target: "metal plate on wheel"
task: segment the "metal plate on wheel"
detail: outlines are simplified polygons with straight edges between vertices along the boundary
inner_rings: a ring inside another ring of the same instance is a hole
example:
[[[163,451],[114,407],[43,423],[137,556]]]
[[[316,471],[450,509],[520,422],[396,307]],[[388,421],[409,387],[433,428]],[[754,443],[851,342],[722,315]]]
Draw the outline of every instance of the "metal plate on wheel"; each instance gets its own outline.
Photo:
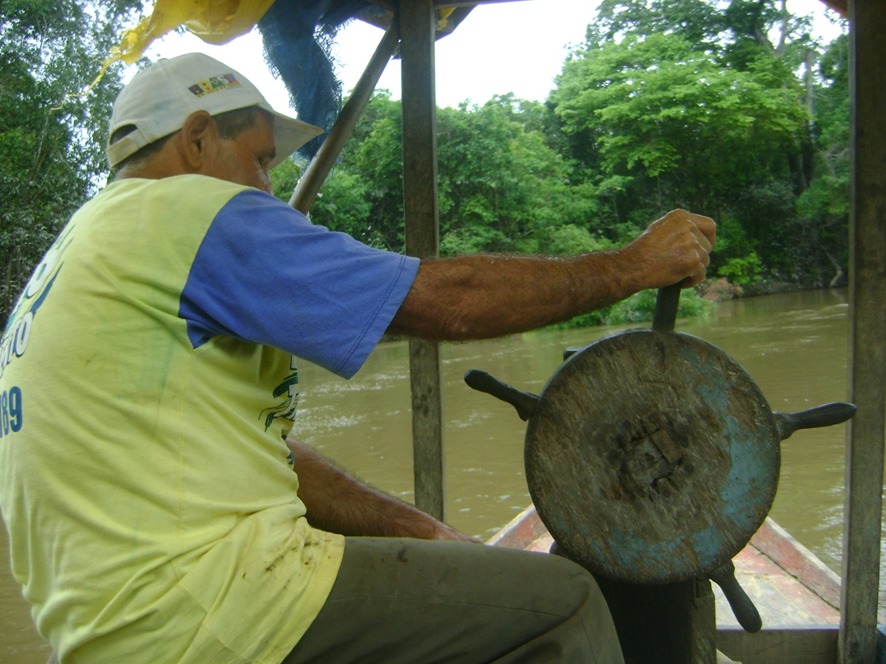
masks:
[[[568,555],[592,571],[611,578],[638,583],[666,583],[708,574],[733,557],[745,544],[765,519],[774,498],[780,466],[779,436],[769,404],[748,374],[721,350],[697,338],[680,333],[633,330],[601,339],[571,356],[549,380],[527,425],[525,452],[527,477],[531,496],[545,525]]]

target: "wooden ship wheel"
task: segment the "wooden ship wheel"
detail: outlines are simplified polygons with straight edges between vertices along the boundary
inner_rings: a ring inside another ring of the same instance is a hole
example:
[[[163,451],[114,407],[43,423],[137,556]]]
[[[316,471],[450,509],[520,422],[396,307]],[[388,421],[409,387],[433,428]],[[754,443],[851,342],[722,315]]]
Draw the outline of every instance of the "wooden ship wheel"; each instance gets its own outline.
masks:
[[[773,412],[756,384],[743,368],[720,349],[697,337],[673,331],[680,290],[676,286],[660,290],[652,329],[617,332],[580,349],[570,350],[538,396],[520,391],[481,371],[471,370],[464,377],[469,386],[511,403],[527,424],[524,452],[527,484],[539,516],[555,540],[555,551],[577,562],[603,580],[633,586],[667,585],[705,577],[719,583],[740,624],[750,633],[760,630],[762,623],[756,608],[735,580],[732,558],[744,547],[766,518],[776,494],[780,465],[780,443],[797,429],[838,424],[852,417],[856,406],[838,401],[797,413]],[[635,617],[618,615],[622,592],[608,598],[628,657],[632,641],[623,634]]]

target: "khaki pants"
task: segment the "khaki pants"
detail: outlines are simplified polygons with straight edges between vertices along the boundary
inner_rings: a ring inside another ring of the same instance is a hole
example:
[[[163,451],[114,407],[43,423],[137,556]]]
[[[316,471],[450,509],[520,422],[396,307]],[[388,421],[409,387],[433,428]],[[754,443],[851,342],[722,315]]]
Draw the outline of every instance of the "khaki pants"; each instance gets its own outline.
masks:
[[[425,541],[408,539],[348,538],[341,570],[323,610],[283,664],[430,664],[440,662],[463,664],[487,662],[509,663],[604,664],[623,662],[611,617],[595,581],[583,568],[558,556],[459,542]]]

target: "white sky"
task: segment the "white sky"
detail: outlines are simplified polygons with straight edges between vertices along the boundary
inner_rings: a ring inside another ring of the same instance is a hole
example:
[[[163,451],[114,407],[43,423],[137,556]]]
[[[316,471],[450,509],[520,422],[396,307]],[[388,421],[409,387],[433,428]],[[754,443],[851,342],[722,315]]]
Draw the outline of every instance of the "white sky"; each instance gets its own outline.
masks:
[[[543,101],[554,86],[554,79],[560,72],[569,47],[583,41],[586,27],[595,17],[597,0],[518,0],[477,6],[453,33],[438,41],[435,49],[437,105],[441,107],[454,107],[466,100],[482,104],[494,95],[513,92],[518,98]],[[232,66],[256,84],[276,109],[286,111],[289,107],[288,95],[282,83],[272,77],[264,61],[260,34],[256,30],[221,47],[208,45],[192,35],[168,35],[154,44],[147,53],[150,58],[167,57],[190,51],[202,51]],[[361,21],[353,21],[338,33],[333,54],[337,62],[336,71],[346,93],[354,87],[382,36],[382,31]],[[788,8],[793,14],[814,16],[817,31],[829,40],[840,32],[826,17],[824,4],[819,0],[788,0]],[[400,64],[395,59],[387,67],[377,87],[389,89],[396,100],[400,94]]]

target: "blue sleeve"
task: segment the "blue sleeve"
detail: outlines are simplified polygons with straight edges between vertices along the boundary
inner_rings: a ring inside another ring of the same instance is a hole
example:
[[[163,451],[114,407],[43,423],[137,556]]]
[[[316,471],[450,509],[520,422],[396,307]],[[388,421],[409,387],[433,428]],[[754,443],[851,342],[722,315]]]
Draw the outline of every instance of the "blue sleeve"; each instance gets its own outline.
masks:
[[[217,334],[271,346],[312,361],[343,377],[350,377],[360,368],[391,322],[411,286],[418,269],[419,260],[368,247],[350,237],[310,223],[304,216],[272,196],[256,191],[238,193],[215,216],[197,252],[181,297],[179,316],[188,321],[188,335],[195,349]]]

